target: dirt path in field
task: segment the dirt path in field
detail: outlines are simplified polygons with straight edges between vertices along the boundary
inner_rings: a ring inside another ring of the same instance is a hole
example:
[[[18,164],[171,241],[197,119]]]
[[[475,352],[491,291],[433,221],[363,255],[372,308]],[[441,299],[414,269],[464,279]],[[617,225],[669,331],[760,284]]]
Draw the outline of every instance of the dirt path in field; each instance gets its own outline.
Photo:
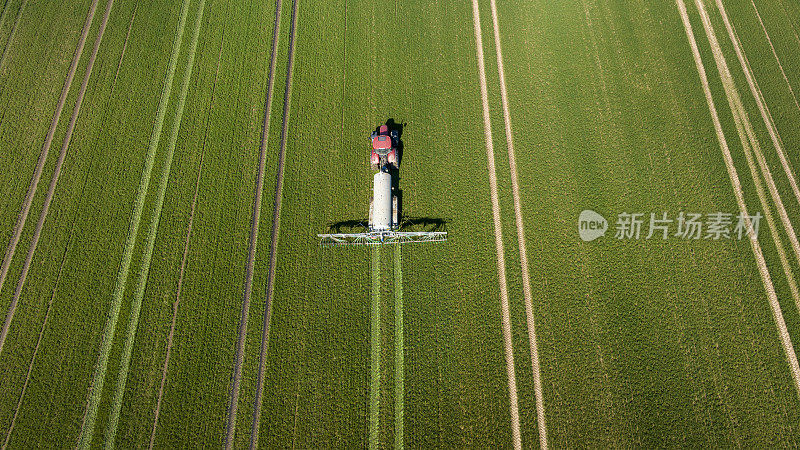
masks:
[[[472,0],[474,32],[476,39],[476,48],[483,113],[485,138],[489,173],[490,190],[495,234],[498,278],[500,290],[502,332],[503,336],[508,383],[513,446],[516,450],[522,448],[515,369],[514,365],[513,348],[506,274],[499,201],[497,189],[497,181],[489,107],[481,27],[480,21],[478,0]]]
[[[114,0],[109,0],[95,42],[69,123],[68,127],[45,198],[26,257],[12,300],[0,337],[0,353],[3,346],[26,280],[49,210],[65,158],[67,153],[89,82],[99,49],[110,14]]]
[[[2,56],[0,56],[0,72],[3,68],[6,60],[8,50],[12,42],[18,27],[19,22],[27,4],[28,0],[23,0],[23,1],[17,13],[8,38],[4,46]],[[3,16],[5,16],[6,11],[4,7]],[[7,0],[7,7],[11,0]]]
[[[123,296],[125,290],[134,248],[137,237],[145,199],[148,189],[156,152],[160,140],[164,118],[171,93],[178,56],[182,41],[190,0],[184,0],[181,11],[173,47],[158,106],[154,125],[136,198],[123,254],[112,297],[112,302],[102,337],[100,353],[88,396],[86,410],[79,437],[78,448],[84,449],[89,447],[93,438],[96,418],[104,385],[109,356],[114,338]]]
[[[720,46],[716,36],[708,14],[703,4],[696,0],[706,34],[711,47],[729,104],[734,117],[738,115],[743,125],[766,182],[773,201],[776,207],[798,262],[800,265],[800,243],[794,230],[772,176],[751,123],[745,110]],[[736,39],[732,39],[738,55],[742,54]],[[761,92],[756,91],[754,85],[750,84],[757,101]],[[752,84],[752,79],[748,77],[748,82]],[[723,19],[727,19],[727,15],[723,15]],[[758,104],[763,109],[763,104]]]
[[[98,0],[93,0],[87,15],[65,82],[44,143],[31,181],[13,232],[12,238],[7,248],[0,270],[0,291],[1,291],[17,246],[24,228],[38,185],[63,108],[74,77],[95,12]],[[1,354],[11,321],[16,308],[16,302],[11,303],[0,336],[0,354]]]
[[[725,26],[730,38],[734,45],[735,52],[746,77],[751,93],[756,101],[761,115],[780,160],[798,204],[800,204],[800,191],[795,176],[783,149],[783,142],[777,129],[769,109],[764,100],[763,95],[751,69],[749,62],[741,47],[741,43],[735,30],[729,20],[724,6],[721,0],[716,0],[717,6],[723,19]],[[794,92],[792,91],[779,60],[778,65],[781,70],[794,99]],[[800,264],[800,244],[798,247],[798,264]],[[800,107],[795,97],[795,103],[800,111]],[[771,48],[772,43],[767,33],[767,35]],[[772,49],[777,61],[777,54],[775,54],[774,47]],[[766,35],[766,31],[763,26],[763,21],[761,25]],[[797,241],[796,234],[794,240]]]
[[[715,130],[740,211],[744,216],[749,216],[744,198],[740,180],[733,161],[717,112],[709,85],[706,73],[688,15],[685,4],[683,0],[676,0],[676,4],[680,14],[691,48],[708,107],[713,121]],[[778,301],[776,292],[766,265],[762,250],[756,236],[751,232],[750,243],[767,295],[777,330],[782,344],[798,395],[800,395],[800,368],[794,348]],[[750,219],[746,217],[746,226],[751,227]]]
[[[543,449],[547,448],[547,437],[544,404],[537,339],[536,335],[531,284],[527,254],[527,245],[525,235],[517,168],[507,90],[506,85],[499,29],[497,9],[495,0],[490,0],[501,95],[501,100],[503,111],[511,177],[512,191],[519,248],[521,268],[523,279],[523,290],[529,341],[533,373],[540,447]]]
[[[767,39],[771,49],[773,55],[777,62],[785,82],[789,90],[795,104],[798,110],[800,110],[800,103],[799,103],[792,87],[782,65],[768,33],[759,11],[754,2],[751,0],[751,4],[753,7],[762,29]],[[724,7],[719,9],[724,9]]]
[[[249,295],[251,287],[256,248],[255,244],[258,231],[267,149],[269,137],[271,110],[274,92],[274,77],[277,61],[277,54],[280,32],[280,18],[282,10],[282,0],[276,0],[275,14],[271,47],[270,60],[264,116],[262,131],[258,180],[257,185],[256,202],[254,206],[250,254],[248,261],[246,295]],[[266,353],[268,349],[269,326],[271,312],[271,283],[266,299],[267,304],[263,325],[258,374],[251,427],[250,442],[250,449],[258,448],[263,390],[266,366]],[[276,236],[272,235],[269,276],[269,283],[273,282],[274,276],[275,261],[272,257],[273,250],[277,245]],[[290,62],[293,54],[296,13],[297,5],[294,3],[292,24],[290,50]],[[278,173],[282,183],[284,142],[281,145]],[[288,82],[285,90],[289,90]],[[284,120],[288,111],[284,112]],[[279,209],[274,213],[279,215]],[[273,221],[278,220],[274,216]]]

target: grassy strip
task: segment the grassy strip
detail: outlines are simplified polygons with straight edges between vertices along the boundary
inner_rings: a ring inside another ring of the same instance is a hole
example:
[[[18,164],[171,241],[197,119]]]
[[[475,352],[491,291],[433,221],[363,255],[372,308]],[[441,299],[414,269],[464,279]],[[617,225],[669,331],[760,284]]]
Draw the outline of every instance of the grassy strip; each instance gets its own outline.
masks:
[[[132,351],[137,329],[141,307],[150,267],[155,240],[159,224],[176,144],[185,106],[188,89],[194,64],[199,34],[201,28],[206,0],[201,0],[197,15],[182,86],[180,92],[165,164],[163,169],[150,229],[148,235],[147,245],[133,304],[131,311],[131,317],[124,347],[118,381],[112,406],[112,411],[106,434],[106,448],[113,448],[123,398],[129,370]]]
[[[403,423],[404,399],[404,346],[403,323],[403,284],[402,269],[401,248],[401,244],[396,244],[394,251],[394,282],[395,304],[395,384],[395,449],[402,449],[404,446]]]
[[[380,332],[380,292],[381,286],[380,263],[380,245],[375,245],[372,249],[372,289],[373,305],[371,317],[371,355],[369,421],[369,445],[370,449],[375,449],[379,447],[380,407]]]
[[[113,294],[112,304],[108,320],[104,333],[97,365],[91,386],[84,423],[80,434],[78,447],[82,449],[88,448],[92,440],[97,413],[102,393],[109,356],[114,337],[123,295],[124,293],[145,199],[148,188],[156,151],[160,140],[166,109],[172,88],[179,50],[181,46],[190,0],[184,0],[182,8],[173,49],[170,60],[150,142],[146,161],[138,191],[121,264]]]

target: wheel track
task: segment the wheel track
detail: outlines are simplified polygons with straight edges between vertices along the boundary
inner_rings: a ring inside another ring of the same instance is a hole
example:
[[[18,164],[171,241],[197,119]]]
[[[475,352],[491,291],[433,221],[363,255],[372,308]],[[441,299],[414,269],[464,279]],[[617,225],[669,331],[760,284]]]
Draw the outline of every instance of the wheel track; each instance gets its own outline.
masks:
[[[30,378],[36,359],[42,338],[45,331],[52,305],[55,300],[56,294],[66,262],[68,250],[71,246],[73,241],[75,225],[78,217],[77,212],[73,218],[67,244],[62,255],[62,260],[59,266],[57,277],[51,293],[51,297],[47,307],[45,318],[41,327],[30,363],[26,377],[11,424],[8,431],[2,449],[7,448],[12,433],[20,410],[22,405]],[[127,32],[126,37],[111,86],[109,97],[104,110],[107,110],[110,103],[110,98],[115,89],[122,62],[125,54],[129,36],[138,5],[137,3],[134,8]],[[84,199],[87,182],[85,179],[79,199]],[[92,156],[92,163],[96,159]]]
[[[280,218],[284,172],[285,149],[288,138],[288,122],[289,118],[297,18],[299,0],[293,0],[292,21],[290,29],[287,69],[282,121],[282,131],[279,149],[270,251],[270,263],[267,284],[266,302],[260,354],[259,374],[256,389],[256,403],[254,407],[254,420],[251,426],[251,447],[257,445],[258,431],[260,424],[260,406],[268,345],[269,323],[271,319],[271,304],[274,287],[275,268],[277,264],[277,246]],[[255,246],[258,230],[256,212],[260,212],[260,198],[262,189],[258,189],[254,206],[254,219],[251,226],[250,247],[246,271],[250,281],[246,283],[236,353],[225,436],[225,449],[233,448],[240,385],[250,301],[250,292],[252,288],[252,275],[255,257]],[[265,164],[265,158],[259,161],[260,169],[258,182],[263,183],[263,171],[262,164]],[[277,44],[278,34],[273,35],[273,50]],[[266,151],[266,142],[262,131],[262,146]],[[274,78],[268,81],[274,84]],[[269,114],[269,110],[265,110],[265,114]],[[263,151],[261,157],[266,158]],[[268,91],[267,97],[272,96]],[[273,51],[271,57],[277,52]],[[271,71],[273,63],[271,58]]]
[[[275,73],[277,62],[277,54],[280,32],[280,18],[282,11],[282,0],[276,0],[268,79],[260,149],[259,169],[257,181],[251,229],[251,241],[246,272],[246,282],[245,295],[248,300],[252,289],[252,282],[256,251],[256,243],[258,234],[263,187],[266,165],[266,158],[269,136],[272,103],[274,92]],[[257,379],[249,446],[255,449],[258,445],[260,426],[263,385],[265,376],[266,354],[268,347],[268,330],[270,318],[266,311],[262,333],[262,342]],[[281,173],[283,169],[282,162],[278,169]],[[268,303],[267,312],[272,304]],[[294,33],[294,24],[291,32]],[[269,272],[272,273],[272,265]]]
[[[696,0],[697,5],[709,43],[711,47],[729,104],[734,117],[738,115],[749,140],[766,182],[767,186],[789,239],[797,261],[800,265],[800,244],[782,200],[774,181],[750,121],[742,103],[741,98],[736,87],[711,23],[710,18],[703,4]],[[760,93],[752,83],[752,79],[748,77],[748,81],[752,89],[752,93],[758,102]],[[731,34],[737,54],[741,56],[741,51],[737,45],[736,36]],[[791,170],[787,168],[791,183],[792,179]],[[722,16],[728,27],[727,15]],[[767,116],[762,116],[766,125],[767,121]],[[760,108],[763,113],[763,104],[759,103]],[[778,145],[779,154],[783,153]],[[797,200],[800,202],[800,195]]]
[[[751,92],[757,104],[758,108],[780,160],[798,204],[800,205],[800,191],[794,173],[783,149],[783,142],[758,84],[755,78],[746,55],[742,49],[740,41],[736,32],[729,20],[724,5],[721,0],[715,1],[735,50],[738,59],[743,70]],[[799,265],[800,263],[800,245],[797,241],[796,234],[792,233],[795,238],[790,238],[795,249]],[[793,96],[796,106],[797,101],[785,75],[782,65],[778,59],[779,67]],[[772,48],[771,40],[767,33],[767,38]],[[749,123],[744,115],[746,125]],[[777,59],[773,46],[773,53]],[[800,110],[800,104],[797,109]]]
[[[521,200],[513,139],[511,120],[500,39],[497,8],[495,0],[490,0],[493,27],[501,96],[510,169],[512,190],[519,249],[521,270],[523,279],[523,290],[527,324],[535,393],[540,448],[548,449],[545,414],[538,348],[535,326],[535,319],[533,311],[533,302],[523,218]]]
[[[12,238],[6,250],[0,270],[0,291],[1,291],[27,219],[41,176],[64,105],[74,77],[95,12],[98,0],[93,0],[89,10],[69,69],[44,143],[32,178],[13,231]],[[10,323],[9,318],[13,316],[17,304],[12,302],[0,335],[0,352],[1,354]],[[0,70],[5,57],[5,50],[0,60]],[[13,37],[14,29],[9,40]],[[21,14],[22,6],[18,15]]]
[[[153,449],[167,375],[170,359],[176,325],[177,314],[181,298],[182,288],[188,256],[190,240],[193,226],[193,222],[199,191],[199,185],[203,168],[204,157],[211,114],[209,113],[206,124],[198,171],[189,218],[183,254],[182,256],[176,293],[176,298],[173,304],[173,313],[167,340],[167,346],[165,360],[163,365],[156,406],[154,410],[154,418],[149,445],[149,449]],[[211,96],[211,104],[214,102],[222,52],[224,46],[225,36],[225,29],[223,28],[221,43],[217,61],[214,81]]]
[[[394,280],[395,308],[394,312],[395,316],[395,337],[394,348],[395,346],[394,385],[395,406],[394,413],[395,449],[403,450],[404,446],[404,361],[403,296],[403,284],[401,246],[400,244],[394,244]]]
[[[771,49],[771,51],[778,64],[780,70],[790,93],[795,104],[798,110],[800,110],[800,103],[799,103],[792,87],[781,63],[773,44],[771,39],[767,31],[764,23],[761,17],[760,13],[753,0],[751,0],[751,4],[753,7],[760,24],[761,28],[765,35],[767,39]]]
[[[200,0],[193,33],[176,110],[161,179],[159,184],[152,218],[147,237],[146,247],[131,309],[131,317],[121,359],[121,366],[113,400],[111,413],[105,436],[107,449],[113,448],[126,387],[133,347],[138,329],[141,308],[151,265],[153,251],[160,221],[176,145],[184,111],[195,60],[197,45],[204,15],[206,0]]]
[[[717,137],[740,211],[746,217],[745,221],[747,227],[752,229],[740,181],[716,109],[706,73],[688,15],[685,4],[683,0],[675,0],[677,5],[692,52],[693,56]],[[765,288],[775,324],[798,395],[800,395],[800,371],[795,350],[790,338],[773,283],[766,264],[761,247],[754,233],[750,233],[750,242],[756,263]]]
[[[481,27],[480,21],[478,0],[472,0],[473,18],[481,96],[483,112],[484,128],[488,165],[488,170],[495,236],[498,278],[500,290],[500,300],[502,329],[509,393],[509,404],[511,420],[512,442],[515,449],[521,449],[522,445],[519,421],[518,400],[513,352],[513,348],[505,264],[504,251],[498,193],[492,133],[489,108]]]
[[[69,147],[77,121],[100,46],[113,5],[114,0],[108,0],[105,12],[94,45],[70,120],[64,140],[56,162],[50,184],[47,191],[42,209],[34,231],[33,237],[28,250],[21,274],[16,287],[0,336],[0,353],[2,351],[7,334],[18,304],[43,229],[61,172]]]
[[[371,271],[372,275],[372,302],[370,348],[370,375],[369,398],[369,450],[374,450],[380,448],[380,363],[381,355],[380,326],[381,322],[380,315],[381,274],[380,265],[380,245],[375,245],[372,249]]]
[[[123,296],[129,272],[132,255],[137,236],[146,194],[149,187],[150,178],[157,148],[160,141],[164,118],[172,88],[179,50],[181,46],[190,0],[184,0],[181,11],[173,47],[158,106],[153,130],[135,202],[133,214],[130,220],[128,234],[112,297],[112,301],[102,339],[98,361],[88,395],[86,410],[81,428],[78,444],[78,448],[84,449],[89,447],[93,436],[97,412],[102,394],[109,357],[114,338]]]
[[[9,47],[10,47],[17,30],[19,22],[27,4],[28,0],[23,0],[23,1],[15,17],[15,20],[10,31],[9,36],[4,46],[2,56],[0,56],[0,72],[1,72],[5,63]],[[6,10],[4,7],[3,14],[3,18],[4,20]],[[12,0],[8,0],[6,6],[6,8],[11,1]],[[2,24],[2,20],[0,20],[0,25]],[[94,2],[95,4],[98,2]]]

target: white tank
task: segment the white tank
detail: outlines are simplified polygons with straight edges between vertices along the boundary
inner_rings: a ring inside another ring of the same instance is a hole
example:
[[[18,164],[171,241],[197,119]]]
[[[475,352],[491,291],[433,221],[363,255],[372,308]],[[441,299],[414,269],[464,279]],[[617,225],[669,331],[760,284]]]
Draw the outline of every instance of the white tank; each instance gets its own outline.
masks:
[[[373,203],[372,208],[372,221],[371,226],[373,230],[378,231],[388,230],[392,228],[392,197],[391,186],[392,182],[390,174],[382,171],[374,175]]]

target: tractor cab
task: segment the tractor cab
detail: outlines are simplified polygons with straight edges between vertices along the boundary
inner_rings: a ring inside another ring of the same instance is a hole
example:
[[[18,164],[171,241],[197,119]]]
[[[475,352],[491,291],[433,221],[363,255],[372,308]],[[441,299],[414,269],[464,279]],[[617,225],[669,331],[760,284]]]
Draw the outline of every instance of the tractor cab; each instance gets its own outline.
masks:
[[[386,125],[382,125],[377,132],[373,131],[371,138],[372,143],[371,164],[375,169],[382,167],[388,163],[397,168],[399,167],[399,162],[397,157],[396,142],[398,138],[398,133],[394,130],[390,131]]]

